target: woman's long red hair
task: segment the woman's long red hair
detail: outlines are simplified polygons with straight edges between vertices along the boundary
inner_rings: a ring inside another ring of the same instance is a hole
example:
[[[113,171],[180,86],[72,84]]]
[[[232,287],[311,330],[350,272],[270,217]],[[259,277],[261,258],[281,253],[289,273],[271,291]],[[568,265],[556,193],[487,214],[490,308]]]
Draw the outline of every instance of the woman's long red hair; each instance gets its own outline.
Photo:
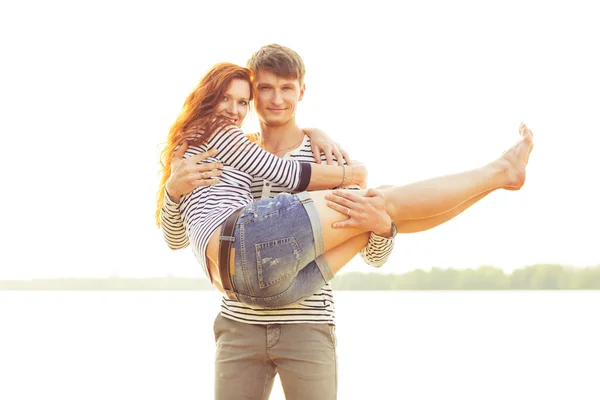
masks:
[[[171,173],[171,163],[173,159],[173,153],[180,144],[186,139],[190,145],[199,145],[208,140],[213,132],[222,125],[227,123],[223,118],[215,118],[217,109],[226,92],[232,80],[241,79],[248,82],[251,92],[250,101],[253,97],[252,74],[250,70],[231,63],[218,63],[211,68],[201,80],[185,101],[182,110],[174,123],[171,127],[167,138],[167,142],[160,155],[161,173],[161,178],[157,196],[157,207],[155,215],[157,225],[160,226],[160,213],[165,200],[164,191],[166,183]]]

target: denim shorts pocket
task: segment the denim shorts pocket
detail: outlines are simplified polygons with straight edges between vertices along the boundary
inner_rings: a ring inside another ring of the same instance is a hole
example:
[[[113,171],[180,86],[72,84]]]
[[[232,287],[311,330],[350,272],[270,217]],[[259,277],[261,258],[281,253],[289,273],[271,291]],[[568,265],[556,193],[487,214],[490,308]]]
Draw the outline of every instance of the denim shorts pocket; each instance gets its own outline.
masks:
[[[302,254],[301,250],[294,237],[289,237],[281,239],[255,244],[258,280],[259,288],[263,289],[280,282],[296,274],[298,270]]]

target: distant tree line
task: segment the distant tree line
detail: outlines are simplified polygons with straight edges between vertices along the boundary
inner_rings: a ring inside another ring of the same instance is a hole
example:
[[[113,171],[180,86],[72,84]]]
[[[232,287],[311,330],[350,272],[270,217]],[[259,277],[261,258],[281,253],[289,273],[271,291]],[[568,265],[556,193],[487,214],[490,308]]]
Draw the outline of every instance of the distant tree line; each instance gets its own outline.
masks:
[[[338,275],[332,280],[332,287],[337,290],[595,290],[600,289],[600,265],[594,267],[582,268],[567,267],[555,264],[545,265],[526,266],[509,274],[496,267],[482,266],[476,269],[444,269],[435,267],[428,271],[416,270],[401,274],[392,274],[352,272]],[[74,278],[19,280],[0,280],[0,290],[215,290],[205,278],[167,277],[145,278],[112,278]]]
[[[584,268],[567,267],[555,264],[547,265],[539,264],[522,268],[507,274],[501,269],[489,266],[482,266],[476,269],[433,268],[429,271],[416,270],[402,274],[361,273],[355,272],[336,276],[332,283],[332,287],[337,290],[583,290],[600,289],[600,266]]]
[[[110,278],[71,278],[49,279],[15,280],[0,280],[0,290],[72,290],[76,291],[111,290],[215,290],[208,280],[203,278],[166,277],[144,278],[126,278],[112,277]]]

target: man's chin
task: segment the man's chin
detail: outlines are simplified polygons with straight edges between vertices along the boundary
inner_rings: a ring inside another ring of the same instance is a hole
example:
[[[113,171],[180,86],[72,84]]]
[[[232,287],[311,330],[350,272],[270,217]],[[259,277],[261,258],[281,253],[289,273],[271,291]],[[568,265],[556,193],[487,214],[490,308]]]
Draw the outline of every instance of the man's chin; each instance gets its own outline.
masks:
[[[263,119],[264,124],[268,126],[275,127],[282,126],[286,124],[289,120],[290,119],[282,119],[284,118],[276,119],[271,118],[269,119]]]

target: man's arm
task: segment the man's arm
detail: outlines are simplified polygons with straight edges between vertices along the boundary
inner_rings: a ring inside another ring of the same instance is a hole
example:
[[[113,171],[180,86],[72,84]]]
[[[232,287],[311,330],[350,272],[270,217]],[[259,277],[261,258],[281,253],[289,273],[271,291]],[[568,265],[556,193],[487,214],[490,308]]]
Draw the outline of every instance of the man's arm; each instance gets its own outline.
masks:
[[[366,247],[361,250],[360,254],[362,259],[370,266],[378,268],[384,265],[388,260],[391,254],[395,244],[394,236],[390,237],[385,237],[377,235],[372,232]]]
[[[316,163],[319,164],[323,161],[326,161],[326,165],[342,165],[344,162],[347,165],[352,165],[349,155],[345,150],[343,150],[340,144],[335,142],[323,131],[317,128],[304,128],[303,131],[310,139],[311,147]],[[325,160],[322,160],[322,154],[325,159]]]
[[[197,187],[213,185],[219,182],[219,177],[222,173],[223,163],[202,163],[203,160],[214,156],[218,153],[218,149],[212,149],[204,153],[200,153],[184,159],[184,155],[188,147],[187,141],[185,141],[173,154],[173,159],[171,162],[171,173],[166,183],[165,188],[167,192],[166,197],[170,198],[173,202],[178,203],[181,197],[192,192]]]
[[[353,216],[355,216],[363,221],[367,220],[372,222],[367,231],[372,231],[366,247],[362,249],[360,253],[363,260],[369,265],[378,268],[385,264],[388,260],[393,250],[395,244],[394,235],[391,234],[391,219],[385,211],[384,203],[382,203],[383,197],[377,192],[375,192],[373,201],[379,204],[379,208],[362,208],[354,210]],[[339,164],[350,161],[350,157],[345,151],[341,150],[341,146],[335,143],[320,129],[313,128],[309,129],[303,129],[310,139],[314,157],[317,163],[325,162],[329,165]],[[328,153],[325,150],[321,151],[323,144],[316,146],[312,142],[316,139],[329,144],[329,148],[332,152],[336,144],[338,153],[334,154]],[[374,228],[377,232],[372,232]]]
[[[175,203],[170,197],[168,193],[165,193],[165,200],[160,215],[161,229],[163,233],[163,237],[169,248],[173,250],[182,249],[188,246],[189,242],[179,210],[179,203]]]
[[[366,263],[374,267],[380,267],[386,263],[389,258],[394,247],[395,241],[396,230],[391,218],[387,213],[385,207],[385,199],[379,192],[370,188],[364,196],[358,196],[351,193],[351,190],[341,190],[335,191],[326,197],[329,207],[343,214],[349,214],[349,218],[344,221],[333,223],[333,228],[352,227],[358,227],[371,233],[367,246],[360,251],[361,256]]]

